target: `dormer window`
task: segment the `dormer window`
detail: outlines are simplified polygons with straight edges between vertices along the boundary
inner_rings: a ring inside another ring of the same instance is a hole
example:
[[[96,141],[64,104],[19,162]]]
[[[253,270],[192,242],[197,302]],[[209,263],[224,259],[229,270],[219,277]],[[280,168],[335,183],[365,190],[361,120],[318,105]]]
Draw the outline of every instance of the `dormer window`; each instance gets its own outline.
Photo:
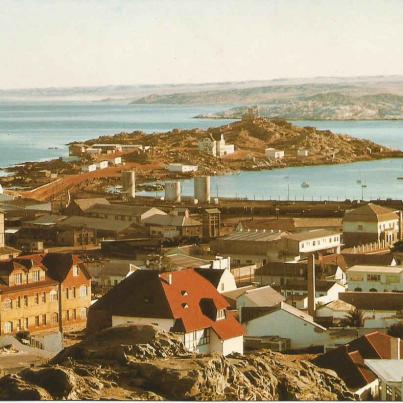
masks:
[[[182,290],[181,293],[182,296],[188,296],[188,292],[186,290]]]
[[[220,320],[225,319],[225,310],[223,309],[221,309],[217,311],[217,315],[216,319],[217,321]]]
[[[190,306],[186,303],[182,303],[182,307],[185,309],[188,309],[189,307]]]

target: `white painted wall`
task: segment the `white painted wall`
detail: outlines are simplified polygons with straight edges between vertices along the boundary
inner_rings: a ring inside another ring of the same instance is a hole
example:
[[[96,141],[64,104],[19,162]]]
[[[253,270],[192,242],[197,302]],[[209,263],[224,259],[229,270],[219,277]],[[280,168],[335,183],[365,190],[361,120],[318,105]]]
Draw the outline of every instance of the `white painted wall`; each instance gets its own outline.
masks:
[[[277,336],[290,339],[291,343],[291,348],[305,348],[307,347],[326,344],[328,337],[326,331],[320,329],[300,318],[284,310],[279,310],[274,312],[252,320],[246,323],[246,332],[247,336]]]
[[[243,345],[244,341],[243,340],[243,336],[238,336],[240,337],[236,337],[223,341],[223,355],[225,356],[235,352],[242,354],[243,354]]]
[[[231,270],[225,270],[222,276],[218,285],[217,289],[220,293],[230,291],[237,289],[237,287],[234,276],[230,271]]]
[[[304,241],[299,242],[299,249],[301,253],[305,253],[317,251],[326,249],[335,248],[340,248],[340,234],[335,234],[330,235],[325,237],[320,237]]]

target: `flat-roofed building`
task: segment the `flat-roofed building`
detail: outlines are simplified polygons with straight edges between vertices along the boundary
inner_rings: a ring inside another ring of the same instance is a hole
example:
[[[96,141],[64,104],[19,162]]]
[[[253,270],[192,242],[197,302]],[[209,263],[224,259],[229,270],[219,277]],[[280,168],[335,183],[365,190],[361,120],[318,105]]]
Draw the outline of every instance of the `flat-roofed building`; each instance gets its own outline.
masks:
[[[347,270],[347,274],[348,290],[351,291],[376,292],[391,292],[389,291],[399,292],[403,291],[403,267],[397,266],[372,266],[356,265]]]

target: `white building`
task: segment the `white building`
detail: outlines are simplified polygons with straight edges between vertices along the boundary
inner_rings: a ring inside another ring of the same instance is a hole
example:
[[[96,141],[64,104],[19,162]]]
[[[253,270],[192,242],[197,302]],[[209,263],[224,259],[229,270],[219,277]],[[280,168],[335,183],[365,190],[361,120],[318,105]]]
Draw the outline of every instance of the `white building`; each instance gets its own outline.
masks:
[[[392,244],[398,240],[400,235],[399,214],[394,210],[373,204],[368,202],[368,204],[346,212],[343,221],[343,238],[344,242],[347,246],[351,246],[370,243],[384,242],[387,244]]]
[[[383,401],[403,401],[403,361],[399,356],[399,359],[365,359],[364,363],[378,378],[380,382],[379,387],[379,394],[374,398]]]
[[[108,168],[109,162],[106,160],[102,161],[100,161],[100,162],[96,164],[98,169],[103,169]]]
[[[97,170],[97,165],[95,164],[91,164],[87,166],[82,166],[82,171],[85,172],[93,172]]]
[[[399,292],[403,292],[403,267],[397,266],[366,266],[356,265],[347,270],[347,276],[348,290],[351,291],[376,292],[391,292],[389,291]]]
[[[291,349],[300,349],[315,346],[325,345],[329,339],[325,328],[315,322],[311,316],[284,302],[280,302],[277,306],[265,309],[261,309],[251,308],[243,310],[242,322],[246,329],[246,336],[251,337],[259,337],[276,336],[290,340],[290,345]]]
[[[220,140],[215,140],[213,136],[208,137],[201,139],[198,143],[198,148],[201,153],[211,155],[217,157],[221,157],[232,154],[236,151],[233,144],[226,144],[223,133],[220,136]]]
[[[168,165],[167,170],[170,172],[187,173],[191,172],[195,172],[198,170],[198,166],[194,165],[189,165],[177,163],[172,163]]]
[[[88,331],[96,331],[105,327],[124,324],[147,325],[155,325],[166,331],[171,331],[181,335],[185,346],[188,350],[203,353],[209,353],[216,352],[227,355],[233,352],[243,353],[243,339],[244,329],[232,313],[227,310],[229,304],[225,299],[209,281],[192,269],[160,274],[153,270],[137,270],[90,307],[87,325]]]
[[[274,148],[266,148],[265,151],[265,155],[267,159],[278,160],[284,159],[285,153],[283,150],[278,150]]]
[[[205,278],[216,288],[219,293],[222,293],[235,290],[237,289],[237,287],[234,276],[229,269],[224,270],[208,268],[204,268],[200,267],[195,269],[196,272],[201,275]]]
[[[299,148],[297,151],[297,156],[300,157],[308,157],[309,153],[309,150],[305,148]]]

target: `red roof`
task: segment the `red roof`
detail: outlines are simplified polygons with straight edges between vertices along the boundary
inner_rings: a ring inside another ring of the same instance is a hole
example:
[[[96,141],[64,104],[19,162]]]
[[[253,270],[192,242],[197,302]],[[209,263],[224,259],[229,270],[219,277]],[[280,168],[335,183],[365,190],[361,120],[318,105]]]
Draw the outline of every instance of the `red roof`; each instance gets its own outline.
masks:
[[[216,318],[218,310],[226,309],[229,305],[227,301],[209,281],[192,269],[159,274],[156,270],[140,270],[135,272],[120,283],[93,305],[89,310],[98,311],[96,310],[106,311],[111,315],[117,315],[130,317],[167,318],[174,319],[173,331],[188,332],[212,328],[220,339],[224,340],[244,335],[243,327],[228,311],[225,318],[217,321]]]

